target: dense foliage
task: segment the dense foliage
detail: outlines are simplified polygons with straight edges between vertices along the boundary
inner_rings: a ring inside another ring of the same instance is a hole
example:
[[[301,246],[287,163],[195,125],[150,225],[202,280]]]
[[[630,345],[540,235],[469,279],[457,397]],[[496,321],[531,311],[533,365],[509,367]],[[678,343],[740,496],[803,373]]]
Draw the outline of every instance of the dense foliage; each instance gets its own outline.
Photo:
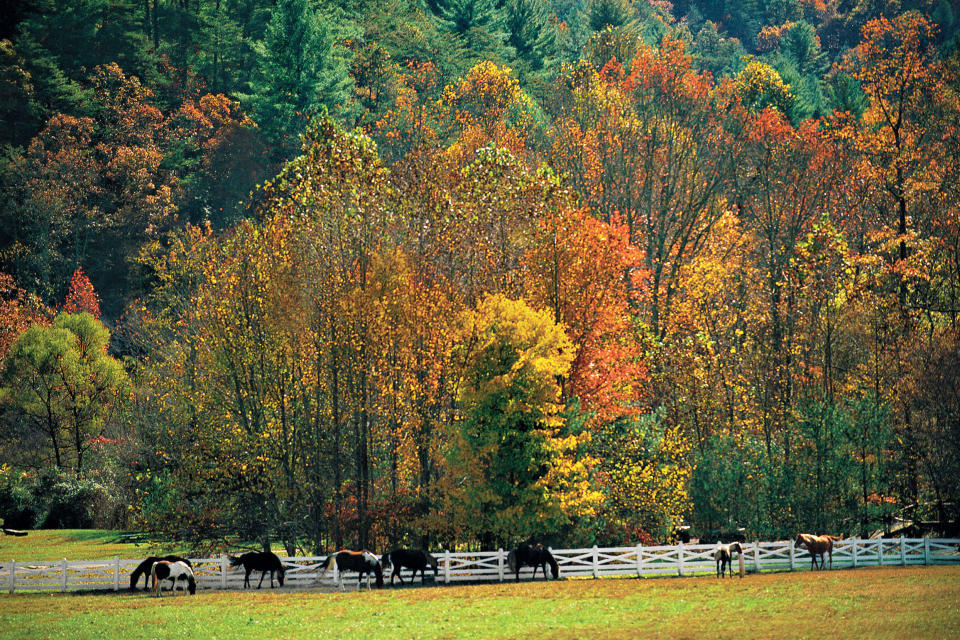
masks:
[[[124,524],[205,545],[280,540],[289,550],[396,544],[496,547],[534,538],[557,544],[611,544],[664,539],[684,520],[703,534],[742,527],[751,536],[782,537],[804,530],[863,535],[913,519],[957,523],[960,514],[960,16],[947,0],[852,1],[396,0],[30,0],[0,35],[0,403],[0,516],[22,525]]]

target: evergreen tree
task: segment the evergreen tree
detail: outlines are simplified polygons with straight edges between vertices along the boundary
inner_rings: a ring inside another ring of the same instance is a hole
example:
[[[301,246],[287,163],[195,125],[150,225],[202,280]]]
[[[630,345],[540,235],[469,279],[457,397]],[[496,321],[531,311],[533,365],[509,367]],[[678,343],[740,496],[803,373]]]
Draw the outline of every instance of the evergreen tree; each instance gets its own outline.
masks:
[[[204,76],[210,89],[214,92],[230,93],[236,90],[243,73],[243,54],[250,44],[245,39],[243,25],[231,17],[235,14],[226,2],[217,1],[203,5],[199,18],[200,27],[194,63],[196,71]]]
[[[588,11],[589,15],[589,23],[592,30],[597,31],[602,31],[606,26],[618,27],[622,26],[632,20],[634,11],[629,0],[592,0],[589,5]]]
[[[440,4],[441,16],[449,31],[454,35],[462,38],[470,51],[471,61],[488,60],[501,64],[511,61],[515,52],[506,44],[509,35],[506,30],[504,13],[496,0],[443,0]]]
[[[338,44],[339,36],[330,17],[320,13],[309,0],[279,0],[266,28],[264,39],[254,45],[259,61],[256,77],[250,84],[251,93],[239,95],[280,154],[288,154],[298,147],[298,136],[304,129],[309,117],[325,108],[342,118],[351,111],[350,96],[353,82],[348,73],[347,53]]]
[[[555,45],[556,35],[549,22],[545,0],[508,0],[505,6],[506,18],[506,24],[509,34],[508,42],[515,49],[517,56],[527,61],[534,70],[542,68],[547,58]]]

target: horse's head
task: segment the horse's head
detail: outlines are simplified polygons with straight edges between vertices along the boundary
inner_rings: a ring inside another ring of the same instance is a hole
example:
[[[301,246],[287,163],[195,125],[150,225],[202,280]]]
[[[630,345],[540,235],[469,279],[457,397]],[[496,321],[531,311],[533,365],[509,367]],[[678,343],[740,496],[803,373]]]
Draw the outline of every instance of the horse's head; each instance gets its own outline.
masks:
[[[243,558],[241,557],[236,557],[228,555],[229,560],[230,562],[230,566],[238,566],[242,564],[243,562]]]
[[[391,552],[387,552],[382,555],[381,560],[381,564],[383,568],[391,567],[392,565],[391,556],[390,558]]]
[[[733,553],[743,554],[743,550],[740,542],[734,542],[729,545],[729,550],[732,558]]]
[[[285,568],[282,563],[279,563],[279,566],[277,570],[277,575],[279,586],[283,587],[285,576]]]
[[[362,556],[363,560],[368,570],[373,572],[376,578],[376,583],[378,588],[382,588],[384,586],[383,577],[383,572],[380,560],[372,553],[368,551],[363,551]]]

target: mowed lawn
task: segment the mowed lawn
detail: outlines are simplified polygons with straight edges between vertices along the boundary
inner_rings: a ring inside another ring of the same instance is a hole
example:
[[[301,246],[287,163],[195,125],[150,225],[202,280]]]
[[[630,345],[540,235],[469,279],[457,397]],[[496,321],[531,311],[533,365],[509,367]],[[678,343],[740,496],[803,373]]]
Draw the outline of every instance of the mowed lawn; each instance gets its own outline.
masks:
[[[149,546],[122,542],[122,532],[103,530],[33,530],[23,537],[0,535],[0,558],[4,561],[12,559],[19,561],[38,561],[59,560],[63,558],[74,561],[89,560],[102,560],[118,557],[126,559],[133,559],[150,555]]]
[[[200,591],[197,595],[156,598],[143,593],[69,594],[0,594],[0,638],[133,639],[179,638],[258,639],[307,638],[733,638],[956,638],[960,627],[960,567],[901,567],[770,574],[721,581],[713,577],[679,578],[572,580],[393,589],[342,593],[272,590],[237,592]]]

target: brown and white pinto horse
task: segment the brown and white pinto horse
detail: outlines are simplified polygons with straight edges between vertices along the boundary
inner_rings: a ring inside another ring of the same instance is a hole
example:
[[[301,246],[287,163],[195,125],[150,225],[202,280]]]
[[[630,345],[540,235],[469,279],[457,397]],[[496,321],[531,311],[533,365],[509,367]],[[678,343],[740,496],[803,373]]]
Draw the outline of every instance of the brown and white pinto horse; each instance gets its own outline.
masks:
[[[377,588],[384,587],[381,563],[374,554],[366,550],[358,551],[342,550],[334,554],[329,555],[322,565],[323,570],[318,578],[322,580],[328,569],[336,562],[338,588],[343,592],[342,575],[343,570],[358,571],[358,591],[364,575],[367,574],[367,586],[370,590],[370,574],[375,575]]]
[[[185,593],[188,589],[191,595],[195,594],[196,590],[196,580],[192,568],[182,561],[171,562],[164,560],[159,560],[152,565],[151,570],[151,575],[154,593],[158,597],[162,597],[162,582],[169,579],[172,583],[172,590],[175,596],[178,584],[183,583]]]
[[[722,578],[726,569],[729,568],[729,574],[731,578],[733,571],[732,559],[733,553],[738,553],[742,558],[743,550],[739,542],[735,542],[727,545],[718,544],[714,554],[717,567],[717,575]]]
[[[171,562],[182,561],[192,568],[192,565],[189,559],[174,555],[169,555],[161,557],[149,557],[140,563],[132,573],[130,579],[130,590],[135,590],[141,575],[144,575],[144,591],[150,588],[149,582],[153,565],[159,560],[163,560]]]
[[[830,558],[830,567],[832,570],[832,557],[833,543],[841,538],[829,535],[815,535],[802,533],[798,533],[794,543],[795,546],[804,546],[810,554],[812,563],[811,572],[817,565],[816,555],[820,555],[820,562],[819,569],[823,570],[826,553]]]

